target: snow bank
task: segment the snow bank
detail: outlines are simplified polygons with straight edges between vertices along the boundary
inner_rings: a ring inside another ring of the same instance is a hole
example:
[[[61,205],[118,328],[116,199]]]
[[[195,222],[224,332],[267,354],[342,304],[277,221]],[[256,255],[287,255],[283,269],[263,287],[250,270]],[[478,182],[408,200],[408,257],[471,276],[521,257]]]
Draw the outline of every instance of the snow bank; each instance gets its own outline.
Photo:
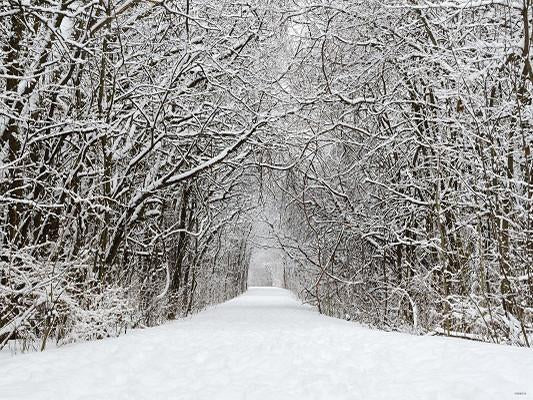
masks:
[[[423,337],[369,330],[348,322],[319,315],[313,308],[301,305],[288,291],[275,288],[251,288],[246,294],[221,305],[213,307],[190,318],[154,328],[134,331],[123,337],[73,345],[40,353],[0,358],[0,396],[1,400],[78,399],[145,399],[238,400],[324,399],[407,400],[419,399],[516,400],[533,399],[533,351],[526,349],[438,337]]]

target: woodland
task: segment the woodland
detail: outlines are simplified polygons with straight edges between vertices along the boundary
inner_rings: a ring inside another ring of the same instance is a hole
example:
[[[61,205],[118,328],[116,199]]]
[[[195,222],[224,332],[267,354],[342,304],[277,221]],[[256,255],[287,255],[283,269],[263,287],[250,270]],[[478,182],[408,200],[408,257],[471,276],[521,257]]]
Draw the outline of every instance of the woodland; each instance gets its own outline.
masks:
[[[246,290],[251,256],[261,239],[256,233],[257,220],[268,225],[271,245],[282,255],[273,272],[280,284],[326,315],[359,322],[380,329],[449,336],[528,347],[533,344],[533,69],[532,64],[533,0],[63,0],[0,0],[0,349],[9,345],[23,351],[119,335],[131,329],[158,325],[234,297]]]

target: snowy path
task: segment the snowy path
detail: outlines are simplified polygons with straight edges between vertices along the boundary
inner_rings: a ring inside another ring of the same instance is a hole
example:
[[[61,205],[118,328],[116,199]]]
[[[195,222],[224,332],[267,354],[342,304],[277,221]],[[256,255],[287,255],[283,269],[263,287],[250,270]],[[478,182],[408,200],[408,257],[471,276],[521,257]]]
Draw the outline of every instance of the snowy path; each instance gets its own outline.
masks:
[[[415,399],[518,400],[533,399],[533,351],[529,350],[446,338],[422,337],[368,330],[351,323],[322,316],[309,307],[301,306],[286,290],[270,288],[251,288],[245,295],[185,320],[177,321],[160,327],[136,331],[123,337],[69,346],[44,352],[0,359],[0,400],[77,399],[150,399],[207,399],[212,400],[267,399],[388,400]]]

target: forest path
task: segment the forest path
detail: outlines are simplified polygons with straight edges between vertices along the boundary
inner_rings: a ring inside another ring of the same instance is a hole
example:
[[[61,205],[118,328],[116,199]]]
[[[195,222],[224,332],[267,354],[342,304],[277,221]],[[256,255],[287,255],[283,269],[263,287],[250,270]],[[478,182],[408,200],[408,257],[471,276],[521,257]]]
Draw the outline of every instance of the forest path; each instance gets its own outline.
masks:
[[[232,400],[255,399],[328,399],[385,399],[389,400],[412,399],[522,400],[533,399],[533,352],[529,350],[447,338],[423,337],[365,329],[352,323],[319,315],[313,308],[302,305],[286,290],[274,288],[250,288],[244,295],[184,320],[176,321],[159,327],[134,331],[123,337],[73,345],[49,351],[0,359],[0,400],[75,399],[151,399]]]

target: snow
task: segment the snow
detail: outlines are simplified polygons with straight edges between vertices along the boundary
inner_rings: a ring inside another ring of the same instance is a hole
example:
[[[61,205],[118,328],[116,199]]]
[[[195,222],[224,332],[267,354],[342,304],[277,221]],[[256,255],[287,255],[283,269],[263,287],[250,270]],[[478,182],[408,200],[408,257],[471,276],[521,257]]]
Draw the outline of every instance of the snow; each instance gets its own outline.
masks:
[[[72,345],[44,352],[0,358],[0,400],[75,399],[192,399],[197,400],[280,399],[395,399],[457,399],[480,400],[533,399],[533,353],[530,349],[502,346],[457,339],[382,332],[361,327],[353,323],[320,315],[311,307],[302,305],[286,290],[274,288],[250,288],[244,295],[191,317],[154,328],[134,331],[122,337]]]

